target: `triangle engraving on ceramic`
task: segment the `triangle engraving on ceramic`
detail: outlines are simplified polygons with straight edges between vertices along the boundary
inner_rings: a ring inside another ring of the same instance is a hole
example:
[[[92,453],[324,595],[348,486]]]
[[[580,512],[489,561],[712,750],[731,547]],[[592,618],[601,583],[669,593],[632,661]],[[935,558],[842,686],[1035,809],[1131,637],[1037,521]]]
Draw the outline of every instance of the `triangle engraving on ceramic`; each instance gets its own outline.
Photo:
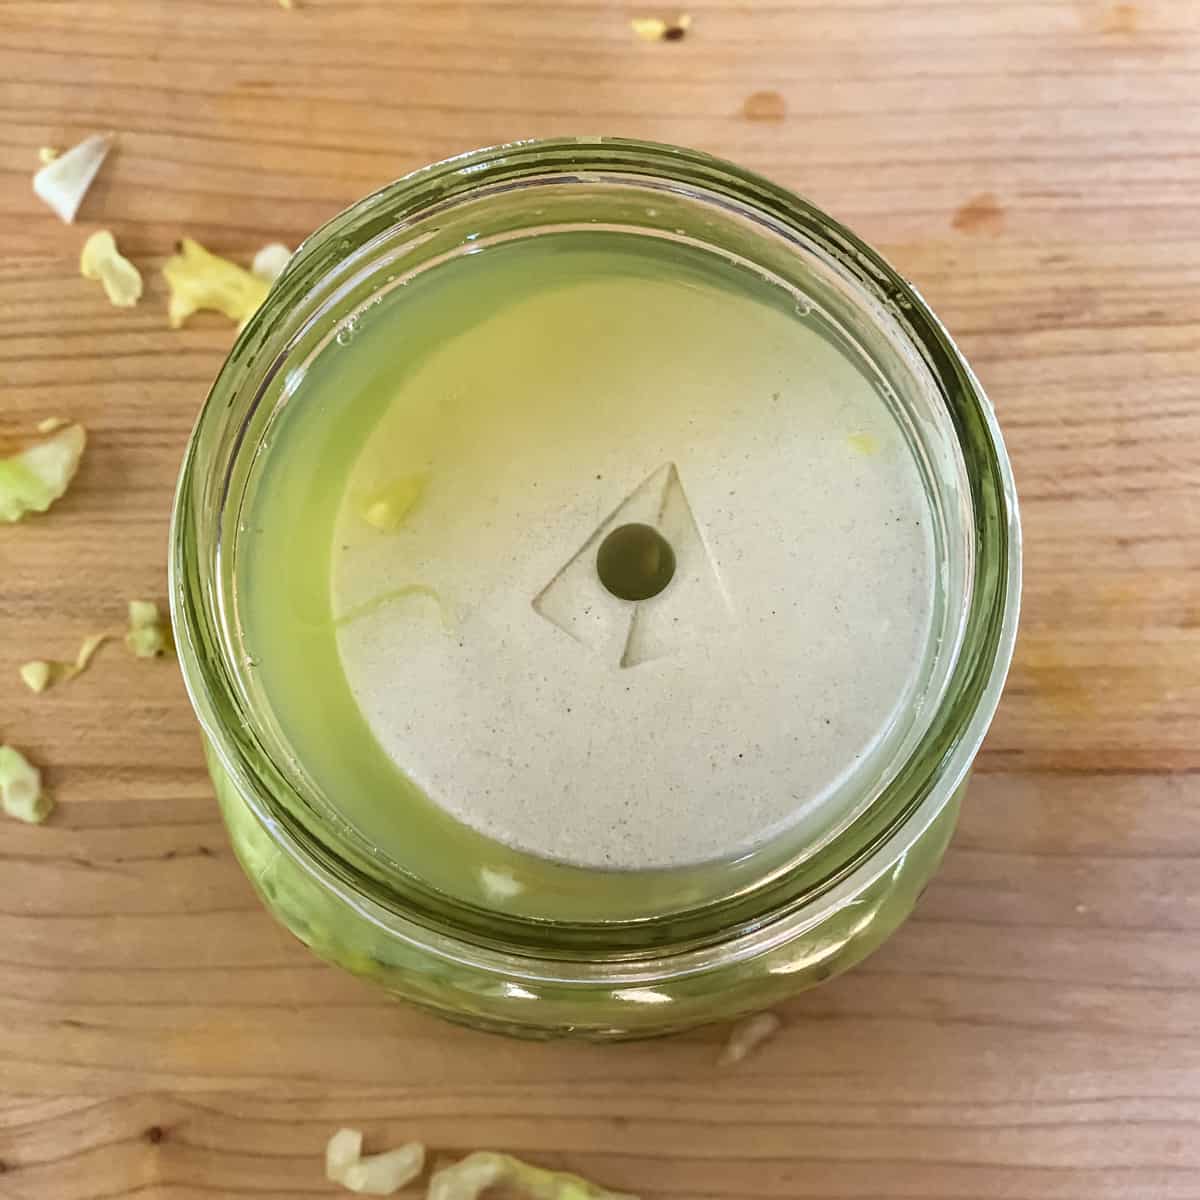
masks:
[[[534,611],[617,667],[628,668],[663,656],[727,629],[732,615],[714,562],[700,532],[675,464],[669,462],[650,474],[612,512],[533,600]],[[676,559],[675,577],[659,595],[635,603],[612,595],[600,581],[596,567],[597,549],[611,531],[627,524],[645,524],[657,529],[672,546]]]

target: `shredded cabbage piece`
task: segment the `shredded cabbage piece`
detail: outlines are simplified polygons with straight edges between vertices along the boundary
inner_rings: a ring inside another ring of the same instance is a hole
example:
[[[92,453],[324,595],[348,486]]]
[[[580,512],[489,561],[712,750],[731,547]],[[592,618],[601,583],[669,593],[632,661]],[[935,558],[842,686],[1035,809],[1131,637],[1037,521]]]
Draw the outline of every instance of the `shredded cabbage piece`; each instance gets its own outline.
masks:
[[[53,808],[53,802],[42,789],[40,771],[29,763],[25,756],[11,746],[3,745],[0,749],[0,807],[6,815],[25,822],[37,824],[45,820]]]
[[[186,237],[181,240],[178,253],[167,261],[162,270],[170,290],[168,319],[171,328],[179,328],[189,316],[201,309],[220,312],[243,326],[264,301],[269,290],[269,283],[234,263],[211,253],[192,239]]]
[[[73,675],[77,675],[86,669],[94,655],[105,642],[111,639],[111,635],[107,633],[88,635],[82,643],[73,666]]]
[[[112,637],[108,633],[100,633],[85,638],[73,662],[57,660],[36,660],[23,664],[20,668],[20,674],[27,687],[38,694],[56,683],[69,681],[84,671],[101,645]]]
[[[416,1179],[424,1168],[425,1148],[422,1143],[412,1142],[391,1151],[375,1155],[363,1157],[345,1169],[340,1181],[348,1190],[361,1194],[381,1196],[391,1195],[402,1187]]]
[[[128,612],[131,628],[144,627],[158,622],[159,616],[157,604],[149,601],[132,600],[128,602]]]
[[[116,307],[133,307],[142,296],[143,284],[141,274],[131,262],[119,253],[113,234],[107,230],[98,230],[89,237],[85,243],[81,254],[80,269],[84,279],[100,281],[109,300]]]
[[[647,41],[679,40],[684,37],[691,26],[692,20],[690,14],[680,14],[673,22],[655,17],[644,17],[631,19],[630,25],[636,36]]]
[[[0,459],[0,521],[12,523],[21,519],[29,512],[44,512],[65,493],[77,470],[86,442],[86,434],[82,426],[72,423],[42,441],[32,445],[15,455]]]
[[[36,429],[38,433],[45,435],[54,433],[70,424],[68,420],[58,417],[50,417],[44,419],[37,424]]]
[[[874,435],[864,432],[858,432],[848,435],[847,440],[850,447],[861,455],[871,456],[878,454],[880,449],[879,441]]]
[[[763,1012],[751,1016],[737,1022],[731,1030],[727,1041],[718,1059],[718,1066],[727,1066],[735,1064],[743,1060],[764,1042],[777,1033],[782,1026],[782,1021],[774,1012]]]
[[[21,679],[29,689],[36,693],[41,693],[50,685],[53,674],[53,666],[49,661],[35,660],[23,664],[19,669]]]
[[[292,257],[292,251],[283,243],[270,243],[259,250],[252,261],[251,273],[269,284],[273,282],[283,271]]]
[[[44,165],[49,164],[59,157],[60,152],[57,148],[50,146],[41,146],[38,151],[38,157],[41,164]]]
[[[69,150],[52,158],[33,176],[33,190],[65,223],[72,223],[87,192],[110,150],[114,140],[113,133],[91,135]]]
[[[625,1193],[612,1192],[570,1173],[552,1171],[530,1165],[509,1155],[480,1151],[471,1154],[457,1163],[435,1173],[430,1181],[426,1200],[477,1200],[487,1188],[505,1183],[533,1200],[639,1200],[636,1196]]]
[[[161,619],[157,605],[152,602],[135,600],[129,602],[129,629],[125,636],[126,647],[138,658],[150,658],[163,655],[169,647],[170,641],[167,627]]]
[[[634,33],[643,40],[652,41],[660,40],[666,32],[666,22],[660,18],[643,18],[633,18],[630,23]]]
[[[368,496],[360,509],[363,520],[374,528],[383,532],[391,532],[399,528],[420,499],[428,482],[428,475],[418,474],[397,479]]]
[[[363,1135],[359,1129],[342,1128],[332,1135],[326,1146],[325,1157],[326,1176],[330,1181],[340,1183],[347,1168],[358,1162],[362,1155]]]
[[[484,866],[479,869],[480,881],[489,898],[495,901],[501,902],[513,899],[525,890],[525,885],[506,869]]]

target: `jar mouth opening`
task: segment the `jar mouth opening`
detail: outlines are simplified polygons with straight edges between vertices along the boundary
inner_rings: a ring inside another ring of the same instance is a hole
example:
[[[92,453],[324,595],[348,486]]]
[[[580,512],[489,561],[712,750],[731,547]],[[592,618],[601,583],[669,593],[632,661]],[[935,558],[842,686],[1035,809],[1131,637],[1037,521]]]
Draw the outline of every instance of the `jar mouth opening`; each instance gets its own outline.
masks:
[[[864,243],[806,201],[747,172],[695,152],[619,139],[521,142],[474,152],[419,170],[354,205],[306,240],[232,351],[196,424],[179,483],[171,535],[172,611],[186,684],[214,754],[280,847],[340,891],[358,894],[399,918],[463,942],[544,952],[549,940],[564,955],[624,955],[727,938],[836,897],[850,878],[886,870],[934,819],[967,772],[995,708],[1013,648],[1019,592],[1019,530],[1011,472],[993,412],[969,367],[917,292]],[[968,596],[944,682],[922,737],[879,795],[855,820],[850,841],[839,831],[817,869],[787,864],[740,893],[678,912],[619,922],[552,922],[482,910],[412,882],[380,877],[375,864],[342,839],[300,818],[304,783],[266,747],[239,676],[241,668],[228,633],[238,622],[228,583],[229,531],[223,527],[243,482],[237,463],[250,454],[270,401],[268,383],[294,364],[300,331],[351,300],[357,284],[352,260],[366,247],[386,242],[407,252],[425,238],[418,222],[483,193],[619,178],[666,190],[692,191],[721,206],[749,210],[778,238],[814,242],[867,292],[902,332],[908,352],[935,383],[967,466],[970,540],[962,582]]]

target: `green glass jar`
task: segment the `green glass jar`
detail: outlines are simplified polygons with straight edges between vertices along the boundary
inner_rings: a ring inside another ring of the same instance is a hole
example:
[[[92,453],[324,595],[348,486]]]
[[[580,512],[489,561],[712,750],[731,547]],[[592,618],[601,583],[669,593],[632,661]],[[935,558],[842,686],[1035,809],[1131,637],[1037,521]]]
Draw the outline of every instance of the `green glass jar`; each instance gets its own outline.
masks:
[[[1020,586],[1020,537],[1011,474],[994,415],[973,374],[920,296],[865,243],[796,195],[698,152],[619,139],[526,142],[474,152],[418,171],[347,209],[303,244],[239,338],[196,424],[180,478],[171,537],[172,613],[180,659],[235,852],[272,913],[319,955],[441,1015],[499,1032],[608,1038],[654,1035],[762,1008],[859,962],[903,921],[940,860],[1013,652]]]

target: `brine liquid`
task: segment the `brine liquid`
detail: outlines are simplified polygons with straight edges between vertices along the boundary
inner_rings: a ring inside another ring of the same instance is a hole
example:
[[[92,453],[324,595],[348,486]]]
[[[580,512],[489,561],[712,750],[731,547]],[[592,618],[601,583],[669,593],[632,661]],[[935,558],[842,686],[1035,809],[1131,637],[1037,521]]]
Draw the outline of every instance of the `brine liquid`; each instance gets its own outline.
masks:
[[[702,250],[631,235],[580,231],[500,245],[441,264],[370,306],[311,362],[272,431],[240,556],[241,621],[277,719],[332,808],[382,854],[442,888],[520,906],[531,886],[569,896],[580,877],[620,871],[635,890],[734,867],[773,843],[816,841],[838,824],[894,741],[929,651],[935,573],[929,504],[915,457],[881,382],[809,306],[775,284]],[[603,547],[623,593],[600,576]]]

